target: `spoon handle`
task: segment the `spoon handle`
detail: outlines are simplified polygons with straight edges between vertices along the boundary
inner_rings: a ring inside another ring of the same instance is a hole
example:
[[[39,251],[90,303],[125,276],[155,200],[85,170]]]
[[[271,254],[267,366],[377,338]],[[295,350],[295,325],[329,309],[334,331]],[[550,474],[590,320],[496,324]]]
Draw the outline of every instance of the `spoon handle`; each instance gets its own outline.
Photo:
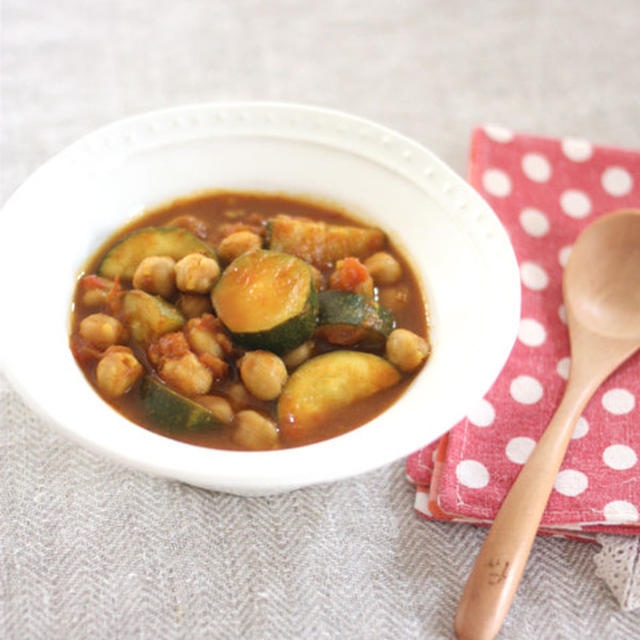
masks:
[[[522,575],[546,505],[572,434],[577,419],[597,385],[585,384],[573,384],[569,381],[562,401],[543,435],[513,484],[496,517],[476,560],[463,592],[456,614],[454,627],[459,640],[491,640],[499,631],[512,603]]]

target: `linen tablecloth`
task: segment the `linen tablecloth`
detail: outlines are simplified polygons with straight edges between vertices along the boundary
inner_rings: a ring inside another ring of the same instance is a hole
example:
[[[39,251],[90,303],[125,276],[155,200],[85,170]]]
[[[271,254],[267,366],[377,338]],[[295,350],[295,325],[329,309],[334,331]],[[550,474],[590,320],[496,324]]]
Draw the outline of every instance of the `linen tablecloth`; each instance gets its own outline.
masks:
[[[509,0],[478,4],[457,0],[447,3],[419,0],[309,3],[284,0],[189,1],[114,0],[110,2],[2,0],[0,25],[1,203],[43,161],[81,135],[102,124],[135,112],[197,101],[250,98],[310,102],[360,113],[417,138],[464,175],[469,134],[476,123],[494,121],[539,134],[583,136],[604,144],[640,147],[638,85],[640,4],[631,0],[592,6],[580,1],[525,3]],[[351,480],[272,497],[250,499],[218,494],[121,468],[70,443],[28,409],[2,379],[0,394],[0,637],[11,639],[150,638],[450,638],[455,604],[485,533],[469,526],[422,522],[413,511],[413,490],[404,477],[404,460]],[[501,638],[638,638],[639,614],[621,612],[615,599],[593,572],[594,545],[543,539],[537,545]],[[2,312],[11,311],[16,301],[3,300]]]

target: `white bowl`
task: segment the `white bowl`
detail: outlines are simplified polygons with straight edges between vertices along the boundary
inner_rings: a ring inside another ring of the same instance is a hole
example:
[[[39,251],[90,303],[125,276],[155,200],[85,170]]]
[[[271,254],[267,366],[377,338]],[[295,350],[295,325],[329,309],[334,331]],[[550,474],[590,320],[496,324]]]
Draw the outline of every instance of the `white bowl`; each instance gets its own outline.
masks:
[[[262,495],[355,475],[393,461],[436,439],[466,415],[471,405],[487,391],[502,367],[516,337],[520,305],[520,289],[517,266],[507,235],[489,206],[471,187],[424,147],[382,126],[354,116],[320,108],[274,103],[232,103],[195,105],[155,112],[116,122],[82,138],[42,166],[13,195],[3,209],[0,242],[0,277],[5,304],[0,319],[3,369],[30,405],[83,445],[132,467],[205,487],[244,495]],[[68,347],[69,308],[76,277],[87,257],[117,228],[140,212],[174,198],[213,188],[273,191],[329,199],[382,227],[408,251],[422,279],[431,313],[433,355],[401,399],[374,421],[337,438],[304,447],[266,452],[221,451],[181,443],[145,430],[122,417],[98,397],[85,380]]]

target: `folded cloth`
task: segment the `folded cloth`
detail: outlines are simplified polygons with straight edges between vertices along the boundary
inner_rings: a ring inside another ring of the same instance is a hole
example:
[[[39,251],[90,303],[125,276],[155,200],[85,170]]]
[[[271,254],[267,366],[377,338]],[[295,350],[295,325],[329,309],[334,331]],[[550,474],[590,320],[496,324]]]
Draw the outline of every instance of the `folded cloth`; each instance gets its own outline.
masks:
[[[469,181],[492,205],[511,238],[520,268],[522,288],[522,311],[518,338],[505,367],[487,395],[445,437],[410,456],[407,463],[407,475],[417,486],[416,508],[423,517],[487,524],[491,522],[517,475],[557,407],[565,387],[569,368],[569,343],[561,288],[562,272],[573,242],[581,230],[602,214],[622,208],[640,208],[640,152],[601,147],[576,139],[558,140],[515,134],[501,127],[485,126],[473,132],[470,156]],[[640,354],[636,354],[602,385],[579,419],[541,524],[540,532],[590,540],[599,532],[640,534]]]

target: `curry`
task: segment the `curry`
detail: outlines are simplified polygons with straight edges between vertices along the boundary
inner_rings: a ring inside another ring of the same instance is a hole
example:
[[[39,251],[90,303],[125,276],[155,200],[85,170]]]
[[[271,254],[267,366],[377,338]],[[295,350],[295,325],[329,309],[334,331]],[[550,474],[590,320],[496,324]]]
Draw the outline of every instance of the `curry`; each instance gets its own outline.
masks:
[[[298,446],[334,437],[370,421],[397,400],[426,361],[430,352],[426,307],[418,281],[407,260],[380,229],[365,226],[344,211],[299,198],[244,192],[218,192],[181,199],[148,213],[115,233],[88,262],[76,285],[72,307],[70,347],[87,380],[104,400],[133,423],[177,440],[208,447],[245,450],[265,450]]]

